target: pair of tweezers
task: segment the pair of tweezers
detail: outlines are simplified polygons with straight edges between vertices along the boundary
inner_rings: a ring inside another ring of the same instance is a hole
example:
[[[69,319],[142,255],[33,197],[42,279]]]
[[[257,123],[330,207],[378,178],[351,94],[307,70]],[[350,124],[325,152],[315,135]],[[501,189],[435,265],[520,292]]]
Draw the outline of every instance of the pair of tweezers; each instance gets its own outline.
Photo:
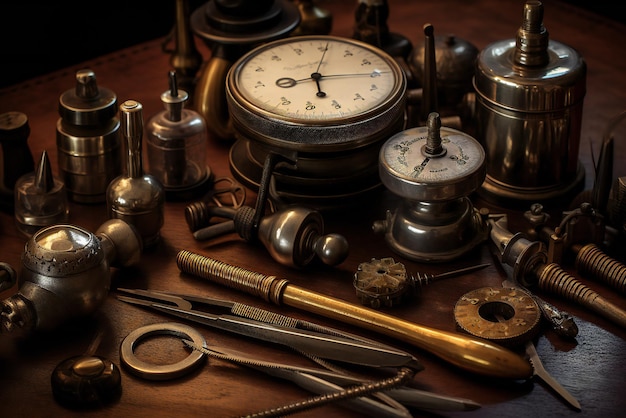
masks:
[[[125,302],[150,308],[180,318],[215,328],[269,342],[280,344],[292,348],[328,368],[326,360],[330,360],[378,368],[409,368],[415,372],[423,370],[421,363],[413,356],[408,353],[372,340],[310,322],[301,320],[240,303],[205,297],[192,296],[160,291],[133,289],[118,289],[119,292],[134,296],[118,295],[118,299]],[[403,404],[429,410],[470,410],[480,408],[479,404],[467,399],[438,395],[404,386],[385,392],[388,396],[397,398]],[[284,378],[288,375],[293,378],[312,376],[316,379],[334,380],[333,384],[339,382],[357,383],[342,372],[313,376],[312,372],[294,371],[287,367],[273,367],[268,369],[276,376],[281,369]],[[217,310],[222,313],[212,313]]]

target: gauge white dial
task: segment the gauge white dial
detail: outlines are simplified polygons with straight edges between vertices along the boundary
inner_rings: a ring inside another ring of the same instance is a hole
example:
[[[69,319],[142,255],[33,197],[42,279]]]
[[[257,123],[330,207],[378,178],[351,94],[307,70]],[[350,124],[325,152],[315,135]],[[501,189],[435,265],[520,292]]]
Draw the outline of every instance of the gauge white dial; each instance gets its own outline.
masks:
[[[352,39],[330,36],[299,36],[274,41],[257,48],[240,59],[230,71],[227,84],[227,97],[233,121],[240,129],[265,142],[275,143],[340,144],[368,143],[375,134],[397,125],[398,118],[403,112],[406,83],[401,69],[393,59],[378,48]],[[338,129],[330,132],[328,128]]]
[[[485,154],[481,145],[472,137],[460,131],[444,127],[440,129],[440,148],[438,152],[429,152],[427,143],[429,132],[425,126],[406,130],[395,135],[382,146],[380,157],[380,174],[384,184],[392,191],[402,196],[424,200],[435,200],[450,199],[469,194],[479,187],[484,178],[485,162]]]
[[[396,88],[397,78],[389,63],[378,53],[351,42],[334,39],[309,38],[298,41],[284,42],[260,51],[242,66],[238,74],[238,84],[241,92],[251,103],[268,112],[297,119],[324,121],[340,120],[369,111],[389,99],[389,95]]]
[[[436,156],[429,155],[424,150],[428,134],[424,132],[416,132],[416,135],[398,135],[385,147],[384,158],[388,163],[390,168],[399,176],[411,181],[422,182],[449,182],[473,172],[482,164],[484,153],[474,140],[466,135],[451,132],[446,135],[445,130],[441,143],[446,152],[442,155]]]

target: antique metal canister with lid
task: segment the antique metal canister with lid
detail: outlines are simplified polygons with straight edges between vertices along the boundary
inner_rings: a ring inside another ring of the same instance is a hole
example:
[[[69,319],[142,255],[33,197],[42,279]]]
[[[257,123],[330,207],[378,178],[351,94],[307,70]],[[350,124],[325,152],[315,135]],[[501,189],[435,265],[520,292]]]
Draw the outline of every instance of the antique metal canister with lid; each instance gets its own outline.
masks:
[[[122,173],[122,165],[119,132],[120,123],[117,114],[117,95],[109,89],[98,86],[94,71],[87,69],[76,71],[76,88],[65,91],[59,98],[59,109],[60,118],[57,123],[57,137],[58,165],[70,199],[78,203],[103,203],[106,199],[106,190],[110,181]]]
[[[584,97],[586,92],[586,63],[577,51],[562,43],[551,40],[543,23],[544,6],[538,1],[527,1],[524,6],[523,21],[516,38],[493,43],[480,52],[477,59],[474,86],[476,93],[476,137],[484,146],[487,157],[487,176],[479,192],[484,198],[505,205],[524,202],[556,202],[572,196],[584,187],[584,170],[578,159],[579,145]]]

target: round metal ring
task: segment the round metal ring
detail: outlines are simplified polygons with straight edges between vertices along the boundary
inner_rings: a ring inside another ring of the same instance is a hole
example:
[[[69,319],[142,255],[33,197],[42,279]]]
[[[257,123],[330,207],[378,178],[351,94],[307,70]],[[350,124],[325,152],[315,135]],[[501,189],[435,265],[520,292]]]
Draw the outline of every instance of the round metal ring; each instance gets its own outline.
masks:
[[[465,331],[472,335],[494,341],[506,346],[514,346],[532,338],[538,330],[541,318],[540,308],[530,295],[522,289],[485,287],[471,291],[462,296],[457,302],[454,309],[454,314],[457,325]]]
[[[154,335],[173,335],[178,337],[192,340],[197,346],[207,347],[206,341],[202,335],[192,327],[177,323],[159,323],[145,326],[137,329],[130,333],[123,341],[120,348],[120,358],[123,364],[134,374],[140,377],[150,380],[165,380],[177,378],[182,376],[196,368],[205,357],[204,353],[194,350],[185,359],[173,364],[165,365],[156,365],[145,362],[136,357],[134,350],[138,343],[147,338]]]

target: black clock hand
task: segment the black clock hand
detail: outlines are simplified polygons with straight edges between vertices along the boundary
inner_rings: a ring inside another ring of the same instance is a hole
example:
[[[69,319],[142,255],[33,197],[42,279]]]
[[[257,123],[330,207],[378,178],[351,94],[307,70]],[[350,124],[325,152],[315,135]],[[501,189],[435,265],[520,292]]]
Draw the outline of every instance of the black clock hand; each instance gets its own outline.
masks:
[[[320,84],[319,80],[323,77],[322,76],[320,73],[316,72],[311,74],[311,78],[316,82],[317,90],[318,90],[316,94],[319,97],[325,97],[326,95],[326,93],[321,90]]]
[[[321,90],[320,81],[320,80],[323,76],[319,72],[324,59],[326,53],[328,49],[328,43],[326,43],[321,57],[317,67],[316,71],[312,73],[310,77],[315,81],[317,89],[317,91],[316,95],[319,97],[325,97],[326,93]]]
[[[430,157],[426,157],[422,162],[420,165],[414,167],[413,172],[413,177],[416,178],[423,172],[426,167],[426,166],[430,160]]]
[[[370,73],[354,73],[342,74],[322,75],[319,73],[314,73],[309,77],[297,80],[289,77],[283,77],[276,80],[276,85],[283,88],[289,88],[294,86],[302,82],[313,80],[318,81],[315,79],[328,78],[351,77],[360,77],[365,76],[374,78],[386,73],[390,73],[387,71],[382,72],[380,71],[375,71]]]
[[[328,49],[328,41],[325,46],[321,57],[316,70],[311,76],[311,78],[313,78],[313,74],[319,74],[320,69],[324,59],[326,53]]]

